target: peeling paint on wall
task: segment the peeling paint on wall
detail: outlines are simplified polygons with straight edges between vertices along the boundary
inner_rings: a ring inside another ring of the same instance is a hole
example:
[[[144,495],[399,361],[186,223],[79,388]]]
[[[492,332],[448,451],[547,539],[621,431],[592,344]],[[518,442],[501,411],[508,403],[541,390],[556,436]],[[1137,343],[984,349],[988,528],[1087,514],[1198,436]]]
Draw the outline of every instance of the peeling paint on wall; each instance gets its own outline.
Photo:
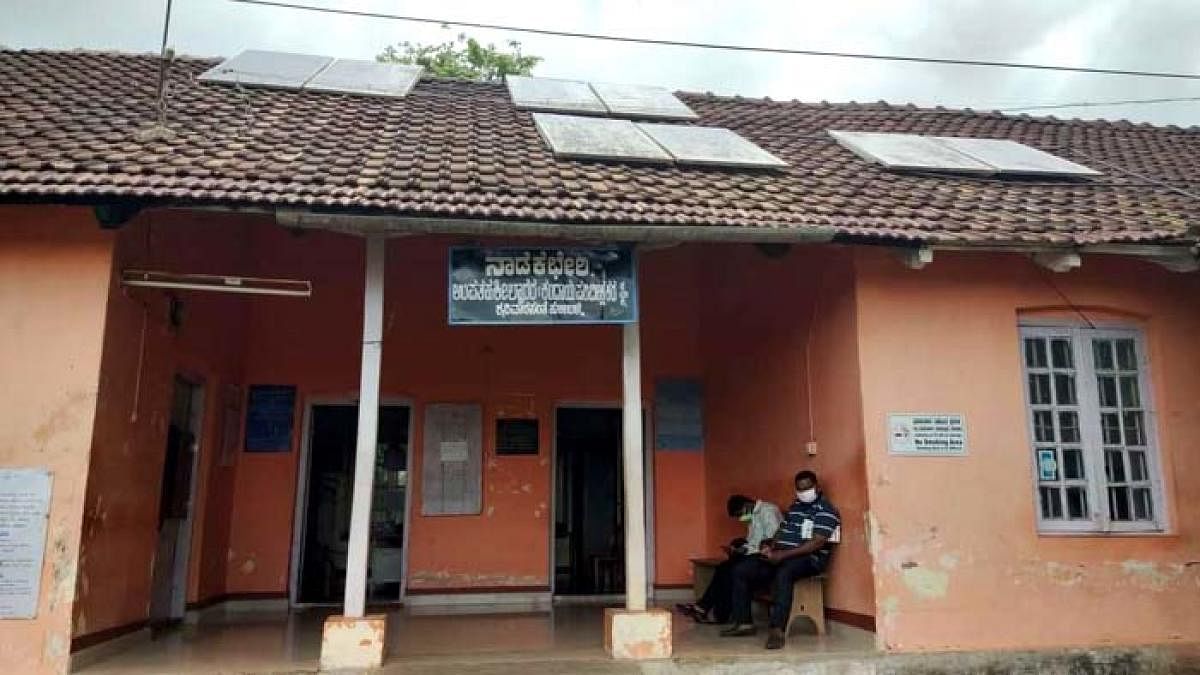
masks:
[[[938,599],[946,596],[950,579],[948,573],[938,570],[923,568],[913,563],[906,563],[900,574],[906,588],[916,596],[925,599]]]
[[[547,579],[541,576],[521,575],[455,573],[443,570],[415,570],[410,575],[409,588],[420,588],[523,587],[548,585]]]

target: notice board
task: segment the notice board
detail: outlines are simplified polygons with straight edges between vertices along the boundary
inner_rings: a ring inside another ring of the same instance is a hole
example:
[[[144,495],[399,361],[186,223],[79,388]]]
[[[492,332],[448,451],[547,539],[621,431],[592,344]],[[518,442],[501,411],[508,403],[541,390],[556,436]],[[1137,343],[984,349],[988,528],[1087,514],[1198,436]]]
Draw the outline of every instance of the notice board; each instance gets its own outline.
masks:
[[[289,452],[291,448],[296,394],[296,387],[288,385],[251,385],[249,391],[246,415],[244,448],[246,452]]]
[[[46,469],[0,469],[0,619],[31,619],[36,617],[40,590],[41,572],[44,554],[51,492],[51,475]]]
[[[477,515],[482,510],[482,407],[478,404],[429,404],[425,410],[422,474],[422,515]]]
[[[703,425],[703,401],[701,384],[698,380],[665,378],[657,380],[655,387],[654,404],[655,419],[654,430],[656,450],[680,450],[699,451],[703,449],[704,430]]]

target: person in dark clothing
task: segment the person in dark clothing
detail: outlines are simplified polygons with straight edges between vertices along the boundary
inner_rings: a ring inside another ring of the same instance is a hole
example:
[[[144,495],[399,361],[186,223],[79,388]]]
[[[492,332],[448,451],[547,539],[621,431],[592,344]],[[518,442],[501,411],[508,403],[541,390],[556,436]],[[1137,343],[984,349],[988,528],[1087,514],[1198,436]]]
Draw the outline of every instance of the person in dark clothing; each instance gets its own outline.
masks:
[[[796,496],[772,542],[762,548],[760,555],[745,557],[732,570],[732,626],[721,632],[722,636],[732,637],[753,635],[756,631],[751,616],[751,603],[756,589],[769,585],[771,597],[767,650],[784,647],[786,624],[793,602],[793,584],[797,579],[822,574],[827,567],[833,545],[840,540],[840,517],[836,508],[821,495],[816,475],[810,471],[800,471],[794,478]]]
[[[730,517],[748,523],[747,537],[734,539],[728,546],[722,547],[728,558],[715,568],[712,580],[699,601],[693,604],[679,604],[677,609],[700,623],[726,623],[731,615],[732,591],[732,569],[743,557],[757,553],[762,543],[774,535],[782,519],[779,509],[772,503],[755,499],[739,494],[734,494],[727,499],[727,512]]]

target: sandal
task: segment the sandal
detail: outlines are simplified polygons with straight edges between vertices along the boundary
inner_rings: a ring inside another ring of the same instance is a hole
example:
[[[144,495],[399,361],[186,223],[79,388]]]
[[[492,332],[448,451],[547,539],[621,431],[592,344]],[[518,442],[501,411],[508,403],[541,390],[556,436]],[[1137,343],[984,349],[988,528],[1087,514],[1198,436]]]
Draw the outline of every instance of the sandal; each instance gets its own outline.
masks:
[[[680,603],[676,605],[677,611],[691,618],[698,623],[709,623],[712,621],[708,619],[708,612],[693,603]]]

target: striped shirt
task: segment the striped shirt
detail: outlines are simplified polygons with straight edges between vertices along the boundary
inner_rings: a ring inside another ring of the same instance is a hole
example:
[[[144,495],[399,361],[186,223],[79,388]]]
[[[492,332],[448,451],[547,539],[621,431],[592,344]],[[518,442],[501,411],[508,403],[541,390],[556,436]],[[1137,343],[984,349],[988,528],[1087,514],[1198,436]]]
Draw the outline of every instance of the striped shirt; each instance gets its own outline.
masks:
[[[824,535],[829,541],[820,549],[814,553],[823,559],[828,558],[833,543],[837,541],[837,536],[840,526],[840,515],[835,507],[821,495],[814,502],[806,504],[798,500],[793,501],[775,537],[776,548],[781,549],[796,548],[817,535]]]

